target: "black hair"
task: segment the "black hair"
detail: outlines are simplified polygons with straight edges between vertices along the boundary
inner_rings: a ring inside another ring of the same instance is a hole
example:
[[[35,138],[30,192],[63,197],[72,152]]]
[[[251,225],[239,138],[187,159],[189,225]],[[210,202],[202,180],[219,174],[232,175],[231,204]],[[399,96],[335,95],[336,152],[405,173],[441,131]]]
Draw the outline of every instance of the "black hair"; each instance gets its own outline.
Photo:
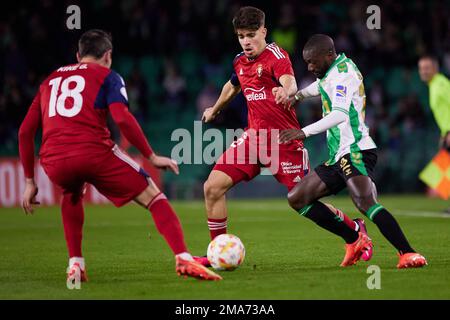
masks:
[[[305,51],[309,51],[310,50],[315,52],[316,53],[321,54],[336,53],[335,49],[333,39],[327,35],[323,34],[316,34],[312,36],[311,36],[305,45],[303,50]]]
[[[83,33],[78,42],[78,52],[81,58],[87,56],[91,56],[99,60],[108,50],[113,50],[112,41],[112,36],[108,33],[102,30],[97,29],[93,29]]]
[[[233,26],[235,31],[238,29],[257,30],[261,27],[265,25],[265,13],[261,10],[255,7],[250,6],[246,6],[239,9],[239,11],[235,15],[232,21]]]

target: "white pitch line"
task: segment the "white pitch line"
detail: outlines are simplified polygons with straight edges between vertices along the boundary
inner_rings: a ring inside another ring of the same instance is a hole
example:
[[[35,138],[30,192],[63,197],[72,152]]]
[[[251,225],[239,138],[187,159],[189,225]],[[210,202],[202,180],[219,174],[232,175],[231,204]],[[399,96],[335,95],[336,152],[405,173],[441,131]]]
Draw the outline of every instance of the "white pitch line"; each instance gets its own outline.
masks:
[[[395,215],[409,216],[426,217],[446,218],[450,218],[450,214],[442,213],[427,211],[413,211],[401,209],[396,209],[398,210],[393,211]]]
[[[229,207],[232,210],[234,206],[240,210],[246,210],[261,211],[273,211],[277,210],[282,211],[291,210],[287,204],[263,204],[237,203]],[[414,210],[400,209],[390,208],[390,211],[395,215],[417,217],[423,217],[442,218],[446,219],[450,218],[450,214],[436,212],[434,211],[424,211]],[[340,209],[344,211],[355,212],[357,211],[355,207],[351,207],[339,206],[339,210]]]
[[[289,206],[287,202],[273,203],[259,203],[249,202],[245,200],[242,201],[238,200],[234,202],[232,201],[228,204],[229,211],[235,210],[239,210],[250,211],[257,213],[259,211],[284,211],[291,212],[292,210]],[[424,211],[418,210],[396,209],[389,206],[389,210],[395,215],[404,216],[419,217],[423,217],[442,218],[446,219],[450,218],[450,214],[442,213],[438,211]],[[345,212],[357,213],[357,209],[352,206],[339,206],[337,207]],[[182,204],[183,207],[187,207],[193,209],[198,208],[204,211],[203,202],[199,204]]]

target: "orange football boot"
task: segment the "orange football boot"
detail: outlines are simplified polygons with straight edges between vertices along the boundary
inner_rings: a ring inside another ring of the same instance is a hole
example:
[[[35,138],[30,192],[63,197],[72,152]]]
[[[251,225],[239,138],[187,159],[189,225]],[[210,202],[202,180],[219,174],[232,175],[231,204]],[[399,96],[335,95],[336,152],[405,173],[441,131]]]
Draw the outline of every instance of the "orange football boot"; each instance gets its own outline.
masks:
[[[346,253],[344,258],[340,266],[345,267],[350,266],[356,264],[361,257],[363,253],[372,248],[372,242],[370,238],[362,232],[358,232],[358,239],[353,243],[345,245]]]
[[[421,255],[418,253],[407,253],[403,254],[398,254],[399,258],[399,261],[397,265],[397,268],[401,269],[406,268],[419,268],[424,266],[428,264],[426,258]]]
[[[183,276],[188,277],[188,276],[203,280],[222,280],[221,276],[208,269],[196,261],[195,260],[189,261],[177,256],[176,259],[176,271],[179,276]]]

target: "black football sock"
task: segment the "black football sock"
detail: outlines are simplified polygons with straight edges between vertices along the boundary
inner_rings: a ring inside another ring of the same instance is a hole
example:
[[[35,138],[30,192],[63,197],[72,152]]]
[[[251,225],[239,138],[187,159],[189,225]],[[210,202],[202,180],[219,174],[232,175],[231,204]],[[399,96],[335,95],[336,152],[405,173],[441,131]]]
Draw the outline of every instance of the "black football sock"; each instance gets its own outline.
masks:
[[[415,252],[408,242],[395,218],[382,206],[380,204],[376,204],[369,209],[366,214],[377,226],[385,238],[398,250],[400,254]]]
[[[351,243],[355,242],[358,238],[358,232],[350,228],[336,215],[325,205],[317,200],[316,202],[301,209],[297,212],[302,215],[313,221],[318,225],[323,228],[343,238],[346,243]]]

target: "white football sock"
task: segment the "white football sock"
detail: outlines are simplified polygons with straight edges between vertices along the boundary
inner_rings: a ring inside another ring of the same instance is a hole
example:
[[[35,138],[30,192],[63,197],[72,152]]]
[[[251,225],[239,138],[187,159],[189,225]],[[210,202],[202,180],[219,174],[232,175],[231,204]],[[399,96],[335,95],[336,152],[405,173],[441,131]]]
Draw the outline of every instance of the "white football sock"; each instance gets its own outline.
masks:
[[[73,264],[77,263],[79,264],[81,269],[84,270],[85,270],[85,261],[83,257],[73,257],[69,259],[69,267],[70,269],[73,265]]]

